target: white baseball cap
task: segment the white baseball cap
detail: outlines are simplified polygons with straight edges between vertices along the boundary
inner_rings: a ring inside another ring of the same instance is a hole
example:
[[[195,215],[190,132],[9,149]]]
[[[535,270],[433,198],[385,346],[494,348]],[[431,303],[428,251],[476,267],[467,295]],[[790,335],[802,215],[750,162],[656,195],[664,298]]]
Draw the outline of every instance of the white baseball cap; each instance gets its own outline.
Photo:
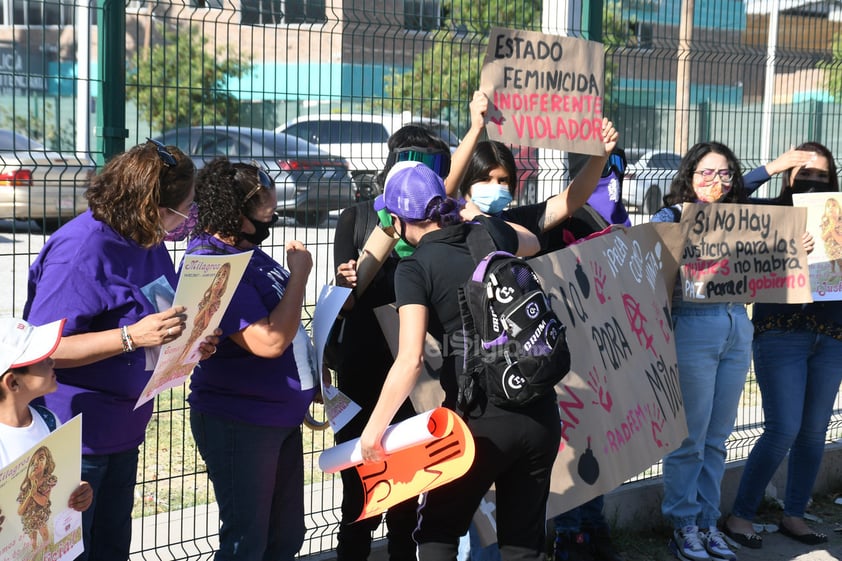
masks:
[[[65,319],[60,320],[41,326],[34,326],[23,320],[12,317],[0,318],[0,375],[12,368],[19,368],[31,365],[48,358],[56,349],[60,341]]]

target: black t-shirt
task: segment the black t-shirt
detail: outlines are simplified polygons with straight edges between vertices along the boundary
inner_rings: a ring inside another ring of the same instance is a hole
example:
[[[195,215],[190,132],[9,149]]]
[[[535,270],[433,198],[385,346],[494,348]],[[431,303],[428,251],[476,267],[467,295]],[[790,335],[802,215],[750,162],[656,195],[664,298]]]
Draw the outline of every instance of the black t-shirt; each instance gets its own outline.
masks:
[[[365,383],[370,384],[372,379],[382,380],[392,363],[392,355],[375,315],[373,309],[395,301],[394,282],[394,273],[399,259],[397,255],[392,253],[363,294],[357,298],[356,304],[351,310],[341,313],[345,319],[342,343],[343,354],[349,357],[357,357],[343,362],[336,367],[341,380],[340,385],[348,387],[350,380],[349,374],[366,371]],[[336,228],[334,240],[334,268],[352,259],[358,260],[366,240],[380,221],[373,208],[371,200],[345,208],[340,215]],[[377,392],[371,392],[376,398]],[[358,359],[366,356],[366,360]]]
[[[458,301],[458,288],[470,278],[477,264],[474,260],[467,245],[466,238],[470,229],[485,227],[499,250],[515,253],[518,248],[517,233],[500,219],[489,217],[478,217],[476,221],[448,227],[424,235],[414,254],[401,260],[395,274],[395,289],[397,306],[416,304],[427,306],[429,313],[428,331],[442,344],[445,357],[441,373],[441,383],[447,395],[447,401],[455,399],[455,357],[449,350],[452,345],[444,336],[460,331],[462,325]]]

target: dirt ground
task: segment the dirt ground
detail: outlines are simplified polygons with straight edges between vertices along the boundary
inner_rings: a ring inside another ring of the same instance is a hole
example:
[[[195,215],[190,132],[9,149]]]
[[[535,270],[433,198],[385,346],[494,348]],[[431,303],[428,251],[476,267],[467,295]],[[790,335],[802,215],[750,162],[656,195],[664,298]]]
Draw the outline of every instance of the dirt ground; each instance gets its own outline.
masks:
[[[739,561],[781,561],[785,560],[816,561],[842,560],[842,505],[834,502],[838,497],[842,501],[842,489],[836,494],[824,496],[815,496],[808,513],[818,520],[807,522],[815,531],[827,534],[829,538],[828,543],[817,546],[807,546],[777,532],[761,532],[764,540],[762,549],[734,548]],[[618,549],[624,554],[626,561],[673,561],[677,558],[670,552],[667,545],[671,535],[671,529],[664,525],[646,533],[616,531],[613,536]],[[774,530],[782,514],[780,507],[772,502],[764,505],[756,522],[767,525],[768,530]]]

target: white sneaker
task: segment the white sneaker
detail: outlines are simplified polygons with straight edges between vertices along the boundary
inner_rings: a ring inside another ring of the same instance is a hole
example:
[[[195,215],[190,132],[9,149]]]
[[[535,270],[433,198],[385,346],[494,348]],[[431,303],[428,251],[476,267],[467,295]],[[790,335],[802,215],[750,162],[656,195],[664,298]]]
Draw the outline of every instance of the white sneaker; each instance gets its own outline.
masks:
[[[670,549],[675,553],[678,558],[684,561],[707,561],[711,559],[703,543],[698,527],[694,525],[690,525],[680,529],[675,529],[670,545]]]
[[[711,527],[707,531],[699,532],[704,543],[705,549],[712,558],[730,561],[737,561],[737,556],[729,547],[722,532],[717,527]]]

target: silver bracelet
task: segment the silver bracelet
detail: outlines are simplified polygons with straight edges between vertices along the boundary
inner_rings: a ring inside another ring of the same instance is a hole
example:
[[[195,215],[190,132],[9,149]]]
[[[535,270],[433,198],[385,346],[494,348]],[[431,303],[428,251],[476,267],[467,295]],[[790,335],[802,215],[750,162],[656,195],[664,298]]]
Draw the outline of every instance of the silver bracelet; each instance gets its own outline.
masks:
[[[121,326],[121,335],[122,349],[124,353],[133,352],[135,349],[133,341],[128,331],[128,326]]]

